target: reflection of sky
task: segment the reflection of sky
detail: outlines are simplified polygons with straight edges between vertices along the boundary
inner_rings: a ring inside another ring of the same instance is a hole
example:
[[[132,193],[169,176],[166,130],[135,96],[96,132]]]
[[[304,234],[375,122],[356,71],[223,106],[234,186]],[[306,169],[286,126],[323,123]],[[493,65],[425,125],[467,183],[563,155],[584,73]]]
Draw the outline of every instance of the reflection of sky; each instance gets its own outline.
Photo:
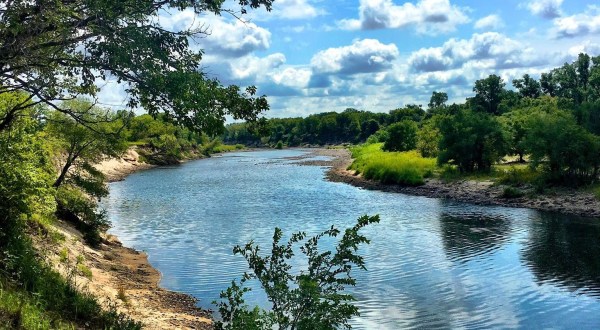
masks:
[[[302,229],[312,235],[334,224],[341,228],[353,225],[356,218],[364,214],[380,214],[382,222],[365,229],[365,233],[373,242],[359,251],[366,259],[367,272],[354,272],[358,285],[350,290],[355,296],[362,315],[352,321],[356,329],[438,328],[528,328],[537,326],[563,328],[577,322],[581,328],[593,328],[600,323],[600,300],[564,289],[559,282],[538,283],[520,256],[530,240],[529,226],[540,214],[532,210],[477,206],[425,198],[358,189],[348,185],[324,181],[322,167],[293,165],[289,159],[279,163],[275,158],[299,156],[301,151],[285,150],[236,153],[166,169],[157,169],[134,174],[125,181],[111,184],[111,196],[103,201],[115,226],[111,231],[119,236],[125,244],[149,252],[149,261],[163,273],[162,285],[167,288],[192,294],[199,298],[201,306],[211,308],[210,304],[235,276],[239,278],[247,267],[242,257],[232,255],[232,246],[254,240],[266,251],[270,246],[274,226],[279,226],[288,234]],[[491,219],[503,218],[499,223],[470,221],[467,228],[473,232],[488,231],[495,235],[493,241],[487,241],[488,236],[475,236],[467,240],[452,240],[464,234],[452,230],[464,230],[464,226],[448,226],[439,220],[445,215],[452,215],[458,222],[462,217],[476,215]],[[267,306],[264,295],[257,289],[247,299],[249,303]],[[472,244],[461,250],[465,254],[454,254],[449,243]],[[332,247],[329,239],[324,246]],[[295,259],[294,266],[303,264]]]

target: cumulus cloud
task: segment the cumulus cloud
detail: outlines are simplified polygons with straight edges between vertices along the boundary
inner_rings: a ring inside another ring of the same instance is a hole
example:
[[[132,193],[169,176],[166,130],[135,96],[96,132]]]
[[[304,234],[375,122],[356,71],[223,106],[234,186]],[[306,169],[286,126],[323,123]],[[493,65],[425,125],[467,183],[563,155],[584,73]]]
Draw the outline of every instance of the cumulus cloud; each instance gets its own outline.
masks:
[[[267,30],[252,23],[243,23],[237,20],[230,22],[225,21],[222,17],[212,17],[206,19],[205,22],[209,34],[204,38],[197,40],[197,46],[212,55],[217,55],[230,58],[238,58],[249,54],[255,51],[264,50],[268,49],[270,45],[271,33]]]
[[[302,19],[313,18],[319,15],[323,14],[323,12],[319,10],[305,0],[278,0],[273,3],[273,16],[284,19]]]
[[[600,33],[600,8],[594,6],[590,6],[587,13],[579,14],[565,17],[561,17],[554,20],[555,33],[557,38],[571,38],[591,34],[596,34]]]
[[[399,52],[395,44],[383,44],[374,39],[356,40],[352,45],[324,50],[319,52],[312,57],[311,64],[313,70],[319,73],[338,74],[349,74],[373,72],[379,72],[391,67],[393,61],[399,56]]]
[[[504,27],[505,25],[503,21],[499,16],[494,14],[495,15],[490,15],[482,18],[477,21],[474,25],[475,29],[486,30],[496,30]]]
[[[561,16],[561,11],[560,7],[563,1],[564,0],[530,0],[526,5],[527,9],[533,14],[547,19],[553,19]]]
[[[396,5],[390,0],[360,0],[359,13],[359,19],[348,19],[339,21],[338,26],[343,29],[353,30],[360,29],[368,30],[373,29],[396,28],[413,27],[420,33],[427,34],[447,33],[455,30],[457,25],[463,24],[469,21],[464,9],[450,4],[450,0],[420,0],[415,4],[408,2],[401,5]]]
[[[502,69],[538,65],[544,62],[541,58],[537,56],[534,50],[497,32],[487,32],[480,34],[475,34],[469,39],[451,39],[444,43],[441,47],[425,48],[419,50],[413,53],[409,58],[408,62],[413,71],[418,72],[429,72],[442,71],[460,67],[469,62],[481,69],[487,69],[491,68]]]

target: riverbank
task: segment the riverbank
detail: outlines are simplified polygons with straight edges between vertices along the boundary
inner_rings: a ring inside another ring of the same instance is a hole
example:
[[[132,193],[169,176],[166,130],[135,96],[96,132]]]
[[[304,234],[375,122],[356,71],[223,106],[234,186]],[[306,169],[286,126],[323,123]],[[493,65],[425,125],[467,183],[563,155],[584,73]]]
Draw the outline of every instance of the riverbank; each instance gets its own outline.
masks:
[[[341,182],[365,189],[399,193],[436,198],[449,199],[476,204],[529,208],[545,211],[556,212],[588,217],[600,217],[600,201],[590,192],[564,188],[555,190],[550,194],[540,194],[515,198],[506,198],[502,197],[505,186],[501,185],[495,185],[493,181],[485,181],[465,180],[446,182],[436,178],[425,179],[424,185],[414,187],[391,184],[383,184],[379,182],[368,180],[352,171],[347,169],[352,162],[351,153],[346,149],[316,149],[311,154],[316,155],[332,157],[331,161],[318,163],[313,165],[322,165],[331,166],[326,175],[327,179],[334,182]]]
[[[57,227],[58,232],[66,237],[65,241],[53,255],[54,260],[53,264],[59,265],[59,270],[66,276],[73,276],[65,266],[65,250],[74,264],[75,260],[83,260],[84,267],[90,270],[91,276],[76,274],[75,279],[79,286],[95,295],[103,304],[115,304],[119,311],[144,324],[146,329],[212,329],[212,319],[211,312],[196,307],[196,299],[188,295],[163,289],[159,285],[161,275],[149,262],[146,254],[124,246],[114,235],[106,234],[103,242],[97,250],[84,244],[80,233],[69,224],[60,221]],[[122,180],[131,173],[156,167],[141,161],[135,148],[130,148],[122,158],[105,160],[95,166],[106,176],[109,183]]]

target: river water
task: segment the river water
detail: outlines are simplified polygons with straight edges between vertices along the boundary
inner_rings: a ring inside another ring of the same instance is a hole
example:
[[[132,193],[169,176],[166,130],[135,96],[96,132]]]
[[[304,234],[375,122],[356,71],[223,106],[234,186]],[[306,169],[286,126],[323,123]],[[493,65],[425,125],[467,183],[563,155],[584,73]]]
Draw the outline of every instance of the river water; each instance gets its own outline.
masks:
[[[307,154],[302,150],[283,150],[233,153],[171,167],[163,167],[133,174],[124,181],[110,184],[110,196],[102,202],[114,227],[109,231],[117,235],[125,245],[147,252],[152,265],[162,273],[161,287],[194,295],[202,308],[215,308],[211,304],[234,278],[239,278],[247,268],[244,258],[232,254],[232,247],[253,240],[266,250],[270,247],[274,227],[280,227],[287,234],[301,230],[313,235],[334,225],[342,228],[351,227],[359,216],[379,214],[382,221],[365,229],[364,234],[373,241],[361,249],[369,271],[356,271],[357,286],[351,289],[362,315],[351,320],[354,329],[443,328],[509,328],[600,329],[600,219],[581,218],[525,209],[474,205],[429,198],[365,190],[341,183],[328,182],[324,179],[325,167],[300,165],[289,158]],[[269,306],[264,295],[254,282],[254,289],[246,301],[252,305]],[[333,242],[326,242],[324,248],[330,248]]]

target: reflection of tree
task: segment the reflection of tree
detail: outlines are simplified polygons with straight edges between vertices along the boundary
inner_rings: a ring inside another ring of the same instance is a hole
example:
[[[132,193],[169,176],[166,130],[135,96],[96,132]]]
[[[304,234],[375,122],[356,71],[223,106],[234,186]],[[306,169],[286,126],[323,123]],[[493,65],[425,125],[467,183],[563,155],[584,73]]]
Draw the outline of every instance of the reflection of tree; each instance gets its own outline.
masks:
[[[594,220],[556,214],[542,214],[540,219],[533,220],[530,231],[530,240],[524,248],[523,259],[526,265],[530,267],[537,280],[541,283],[550,282],[558,283],[572,289],[585,289],[600,295],[600,224]]]
[[[508,237],[510,230],[510,220],[498,215],[470,214],[453,214],[443,213],[440,218],[441,234],[445,250],[447,255],[450,260],[465,261],[482,254],[487,253],[500,247]]]

